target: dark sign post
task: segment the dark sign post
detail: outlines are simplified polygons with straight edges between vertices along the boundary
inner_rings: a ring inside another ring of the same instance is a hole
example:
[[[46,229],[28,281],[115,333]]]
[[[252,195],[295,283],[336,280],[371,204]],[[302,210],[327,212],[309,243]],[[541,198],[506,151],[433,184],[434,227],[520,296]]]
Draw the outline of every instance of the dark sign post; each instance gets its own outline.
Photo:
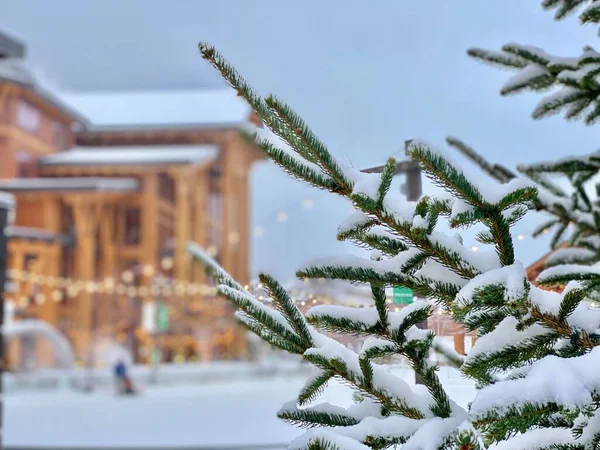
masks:
[[[0,327],[4,328],[5,305],[4,296],[6,280],[7,264],[7,258],[8,228],[12,223],[14,212],[14,199],[12,195],[0,192]],[[4,405],[4,391],[2,379],[6,368],[4,344],[4,333],[0,331],[0,449],[4,448],[3,428],[5,408]]]
[[[401,174],[405,174],[406,179],[405,183],[401,188],[403,193],[408,201],[418,201],[422,194],[422,188],[421,169],[417,162],[410,160],[400,161],[396,166],[395,175]],[[412,302],[412,292],[405,288],[394,287],[394,303],[401,304],[407,304]],[[362,172],[369,173],[379,173],[383,171],[383,166],[379,166],[363,170]],[[428,328],[427,320],[416,325],[423,330]],[[416,384],[424,384],[419,376],[415,374],[415,380]],[[408,149],[408,146],[412,140],[407,140],[405,143],[405,153]],[[410,302],[408,299],[410,296]]]

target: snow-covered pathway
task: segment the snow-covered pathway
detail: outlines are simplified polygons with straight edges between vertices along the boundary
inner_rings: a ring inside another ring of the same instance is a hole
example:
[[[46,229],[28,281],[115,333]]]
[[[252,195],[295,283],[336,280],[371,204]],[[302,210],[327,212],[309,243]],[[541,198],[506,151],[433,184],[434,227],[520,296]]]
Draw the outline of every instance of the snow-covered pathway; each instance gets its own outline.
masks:
[[[113,446],[154,447],[272,444],[289,442],[302,431],[279,420],[275,414],[284,403],[294,398],[304,382],[304,378],[251,381],[236,383],[153,388],[134,398],[116,398],[110,390],[91,395],[71,392],[39,393],[21,393],[7,396],[6,432],[5,437],[7,446],[60,446],[109,447]],[[474,397],[472,385],[460,379],[457,373],[442,369],[441,376],[452,398],[463,406]],[[328,388],[320,400],[345,406],[350,402],[349,388],[335,384]],[[406,378],[410,379],[413,374],[406,372]]]

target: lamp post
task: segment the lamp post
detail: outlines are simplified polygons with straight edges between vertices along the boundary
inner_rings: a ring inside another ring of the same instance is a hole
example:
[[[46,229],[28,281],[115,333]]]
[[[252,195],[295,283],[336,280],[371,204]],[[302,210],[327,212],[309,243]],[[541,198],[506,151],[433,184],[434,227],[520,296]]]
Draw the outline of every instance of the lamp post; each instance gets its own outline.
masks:
[[[11,194],[0,193],[0,327],[4,327],[5,306],[4,295],[6,279],[8,248],[7,250],[8,238],[7,228],[12,224],[14,217],[14,198]],[[5,407],[4,406],[4,391],[2,379],[6,368],[4,342],[4,332],[0,333],[0,449],[4,448],[3,429]]]
[[[422,194],[422,186],[421,169],[417,162],[410,160],[405,160],[397,163],[394,175],[405,174],[406,178],[406,183],[401,187],[402,191],[408,201],[418,201]],[[381,173],[384,166],[379,166],[361,170],[365,173]],[[429,328],[426,320],[416,325],[418,328],[423,329]],[[422,379],[415,373],[415,384],[424,384]],[[408,146],[412,140],[405,140],[405,151],[408,155]]]

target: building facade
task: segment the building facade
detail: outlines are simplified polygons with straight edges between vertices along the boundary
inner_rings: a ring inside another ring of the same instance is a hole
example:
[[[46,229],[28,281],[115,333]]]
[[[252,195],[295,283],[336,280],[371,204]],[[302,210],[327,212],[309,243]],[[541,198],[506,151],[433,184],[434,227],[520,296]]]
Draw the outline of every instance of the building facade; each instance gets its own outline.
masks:
[[[44,90],[23,66],[24,46],[2,35],[0,54],[0,190],[15,194],[17,204],[15,224],[9,240],[9,319],[35,318],[52,324],[67,336],[74,347],[77,360],[83,363],[94,357],[101,342],[126,344],[139,361],[147,360],[155,349],[160,349],[163,361],[186,359],[242,358],[245,353],[245,334],[234,324],[232,311],[227,302],[215,297],[203,269],[192,261],[185,249],[190,239],[205,247],[237,279],[247,284],[249,275],[249,170],[263,155],[240,136],[239,129],[249,123],[260,124],[243,101],[230,90],[184,93],[81,95],[55,96]],[[52,365],[53,354],[46,344],[20,341],[10,344],[9,364],[17,369],[32,360],[38,365]],[[160,307],[169,317],[160,330],[143,323],[143,315]]]

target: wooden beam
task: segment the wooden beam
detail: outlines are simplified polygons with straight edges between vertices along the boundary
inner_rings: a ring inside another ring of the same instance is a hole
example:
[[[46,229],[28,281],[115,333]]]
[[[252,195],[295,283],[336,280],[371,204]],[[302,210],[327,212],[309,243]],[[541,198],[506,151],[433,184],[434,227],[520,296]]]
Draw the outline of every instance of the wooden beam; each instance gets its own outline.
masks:
[[[190,224],[191,218],[190,209],[190,191],[187,177],[179,173],[175,176],[176,194],[176,224],[175,237],[176,241],[175,258],[175,277],[181,280],[185,280],[189,278],[188,262],[189,258],[186,249],[187,242],[190,238]]]
[[[61,263],[60,259],[61,253],[60,245],[56,243],[49,244],[45,243],[40,243],[41,247],[37,253],[42,262],[42,267],[40,267],[40,274],[48,276],[56,277],[60,275]],[[61,211],[61,202],[56,198],[51,198],[43,202],[43,223],[46,230],[56,233],[61,231],[60,215]],[[46,286],[41,290],[45,296],[45,302],[36,308],[38,313],[38,318],[54,326],[58,325],[58,303],[52,299],[52,293],[55,287]],[[40,340],[37,355],[37,359],[41,362],[43,367],[53,367],[56,356],[52,347],[46,340]]]
[[[462,355],[466,355],[465,348],[465,333],[463,332],[456,332],[454,335],[454,345],[456,352]]]
[[[241,169],[239,187],[240,191],[239,193],[240,203],[239,207],[238,244],[238,253],[237,258],[240,264],[238,276],[239,280],[242,284],[249,284],[250,280],[250,271],[249,267],[250,251],[250,242],[251,238],[250,231],[249,185],[248,170],[249,158],[245,156],[245,163]]]
[[[36,306],[37,311],[37,315],[39,319],[54,326],[58,325],[58,303],[52,299],[52,293],[54,288],[46,285],[41,288],[41,292],[45,295],[45,301],[40,305]],[[39,270],[41,275],[57,277],[60,273],[60,256],[58,244],[53,244],[53,251],[40,255],[41,263]],[[36,347],[36,358],[42,367],[55,367],[56,356],[54,347],[45,339],[38,339]]]
[[[95,280],[96,276],[95,270],[96,266],[95,256],[96,250],[96,234],[101,212],[100,204],[76,197],[72,202],[74,220],[76,229],[77,245],[75,254],[76,266],[76,278],[85,281]],[[78,296],[77,300],[78,305],[77,312],[77,339],[75,343],[76,354],[80,360],[84,360],[87,356],[92,343],[93,295],[83,290]]]
[[[141,208],[142,208],[141,227],[142,246],[143,252],[142,262],[156,268],[158,262],[158,256],[159,252],[158,245],[158,229],[159,201],[158,178],[156,173],[148,174],[143,177],[143,186]]]
[[[206,244],[206,230],[207,226],[206,222],[207,210],[208,182],[208,170],[203,170],[198,172],[195,181],[193,195],[193,209],[194,213],[193,240],[199,245],[204,247]],[[205,278],[205,270],[201,265],[197,263],[193,265],[193,280],[198,283],[204,282]]]
[[[41,139],[31,135],[17,127],[10,125],[0,125],[0,138],[5,138],[13,140],[17,142],[31,151],[38,154],[49,154],[55,152],[55,148]]]
[[[115,205],[105,205],[103,209],[99,225],[99,232],[101,251],[101,265],[100,269],[101,279],[104,280],[109,277],[117,278],[118,272],[114,222],[115,220]],[[98,311],[100,323],[107,323],[112,322],[113,315],[111,298],[112,294],[102,294]]]
[[[235,149],[230,146],[223,155],[222,170],[222,248],[219,250],[222,256],[221,261],[223,268],[231,274],[235,278],[237,275],[234,270],[234,256],[232,253],[232,247],[228,238],[234,228],[233,219],[233,210],[235,206],[234,197],[235,199],[234,172],[235,162],[232,153]]]

